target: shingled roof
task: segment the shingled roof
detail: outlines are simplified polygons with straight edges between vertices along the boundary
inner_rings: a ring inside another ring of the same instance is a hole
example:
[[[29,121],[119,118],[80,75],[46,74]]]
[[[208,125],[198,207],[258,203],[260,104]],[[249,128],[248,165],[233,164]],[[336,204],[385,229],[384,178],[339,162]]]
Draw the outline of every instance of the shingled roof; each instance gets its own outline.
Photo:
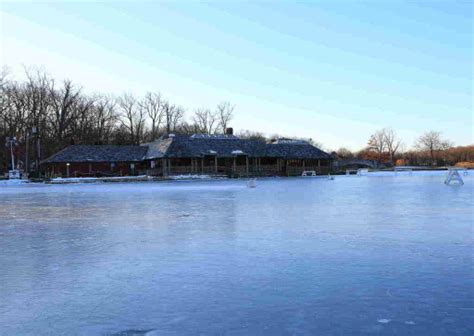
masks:
[[[213,136],[196,135],[192,136],[178,136],[164,137],[152,143],[148,144],[149,149],[145,159],[172,158],[184,157],[188,158],[195,157],[201,157],[204,155],[216,155],[220,157],[233,157],[237,155],[247,155],[250,157],[274,157],[286,159],[329,159],[330,155],[306,142],[307,141],[293,141],[289,140],[268,144],[259,140],[241,139],[234,136]]]
[[[122,146],[116,145],[71,145],[43,161],[43,163],[86,162],[138,162],[144,160],[145,157],[148,150],[148,146],[138,146],[126,145]]]
[[[250,157],[267,157],[287,159],[331,159],[330,155],[305,141],[293,141],[287,139],[268,144],[260,140],[241,139],[234,136],[214,136],[196,135],[194,136],[165,136],[154,142],[140,146],[98,145],[72,145],[43,161],[43,163],[100,162],[136,162],[164,158],[197,158],[207,155],[216,155],[220,157],[234,157],[238,155],[246,155]]]
[[[285,159],[331,159],[331,156],[327,153],[312,145],[307,142],[302,141],[298,141],[294,143],[287,142],[285,143],[271,143],[266,145],[265,150],[264,156],[269,157],[273,157]]]
[[[204,155],[216,155],[220,157],[234,157],[236,153],[240,153],[251,156],[255,156],[263,151],[265,143],[253,140],[242,139],[232,136],[174,136],[172,137],[164,138],[150,144],[148,153],[146,159],[153,159],[167,157],[167,158],[188,157],[201,157]]]

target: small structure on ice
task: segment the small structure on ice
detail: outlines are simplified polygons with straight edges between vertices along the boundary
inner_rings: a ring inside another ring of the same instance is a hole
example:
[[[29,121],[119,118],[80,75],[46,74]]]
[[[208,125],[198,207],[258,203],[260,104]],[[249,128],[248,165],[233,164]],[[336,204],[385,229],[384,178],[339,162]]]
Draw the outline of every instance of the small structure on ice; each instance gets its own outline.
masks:
[[[453,183],[455,184],[462,185],[464,184],[464,182],[460,174],[459,173],[459,169],[457,168],[448,168],[448,174],[446,179],[444,183],[447,185],[449,185]]]
[[[317,176],[316,171],[314,170],[305,171],[307,170],[303,171],[301,176],[304,177],[310,177]]]
[[[247,183],[247,187],[250,188],[256,188],[256,178],[252,178],[254,179],[250,179]]]

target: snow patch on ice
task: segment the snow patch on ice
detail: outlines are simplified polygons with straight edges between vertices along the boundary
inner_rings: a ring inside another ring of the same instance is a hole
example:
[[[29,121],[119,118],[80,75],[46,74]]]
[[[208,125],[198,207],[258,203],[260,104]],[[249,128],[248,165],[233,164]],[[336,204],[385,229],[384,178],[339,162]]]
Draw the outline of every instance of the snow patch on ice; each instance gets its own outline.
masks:
[[[187,179],[185,180],[194,179],[202,179],[200,180],[209,179],[213,178],[209,175],[196,175],[198,174],[191,175],[193,174],[188,174],[186,175],[177,175],[169,176],[169,179],[176,180],[180,180]]]
[[[24,184],[30,182],[27,180],[15,179],[12,179],[8,180],[0,180],[0,185],[19,185]]]
[[[60,177],[51,179],[51,182],[56,183],[74,183],[89,182],[93,182],[98,181],[96,182],[111,180],[121,181],[122,180],[127,181],[142,180],[147,178],[147,176],[145,175],[141,175],[137,176],[126,176],[104,177],[76,177],[62,178]]]
[[[386,324],[392,321],[390,320],[392,319],[378,319],[377,322],[384,324]]]

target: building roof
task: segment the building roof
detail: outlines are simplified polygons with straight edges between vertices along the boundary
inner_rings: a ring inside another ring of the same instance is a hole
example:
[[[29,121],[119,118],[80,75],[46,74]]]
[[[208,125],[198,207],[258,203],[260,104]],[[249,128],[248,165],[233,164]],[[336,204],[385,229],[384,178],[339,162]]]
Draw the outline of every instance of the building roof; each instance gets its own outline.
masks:
[[[146,154],[148,150],[148,146],[138,146],[126,145],[122,146],[118,145],[72,145],[47,158],[42,163],[94,162],[138,162],[144,160]]]
[[[199,158],[207,155],[228,158],[245,155],[251,157],[266,157],[286,159],[331,159],[330,155],[305,141],[297,140],[293,141],[288,139],[271,143],[266,143],[260,140],[242,139],[232,135],[222,136],[175,136],[169,135],[161,138],[156,141],[141,146],[95,145],[72,145],[43,161],[43,163],[100,162],[136,162],[164,158]]]
[[[189,157],[201,157],[205,155],[216,155],[220,157],[233,157],[237,155],[241,155],[256,156],[264,151],[265,143],[260,141],[243,139],[233,136],[210,136],[195,135],[191,136],[173,136],[159,139],[149,145],[149,150],[146,157],[147,159]]]
[[[295,141],[294,143],[290,142],[279,142],[267,144],[265,148],[265,157],[275,157],[285,159],[331,159],[331,156],[327,153],[314,146],[307,142],[303,141]]]
[[[176,136],[164,137],[152,143],[148,144],[149,148],[146,158],[147,159],[190,157],[201,157],[204,155],[216,155],[219,157],[233,157],[239,155],[247,155],[250,157],[274,157],[286,159],[331,159],[330,155],[312,145],[305,141],[299,140],[292,140],[278,141],[268,144],[259,140],[241,139],[235,136],[214,136],[194,135],[192,136]]]

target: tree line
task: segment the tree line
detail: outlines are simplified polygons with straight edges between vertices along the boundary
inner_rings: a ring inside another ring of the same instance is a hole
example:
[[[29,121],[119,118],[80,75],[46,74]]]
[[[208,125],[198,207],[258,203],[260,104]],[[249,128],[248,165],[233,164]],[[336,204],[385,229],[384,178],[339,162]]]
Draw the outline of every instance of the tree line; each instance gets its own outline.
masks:
[[[57,82],[46,73],[38,70],[26,70],[26,80],[17,81],[9,77],[8,70],[4,69],[0,75],[0,139],[16,136],[15,152],[19,158],[26,157],[26,150],[32,159],[38,153],[35,144],[39,140],[41,151],[39,155],[42,160],[70,144],[130,144],[136,145],[152,141],[166,133],[190,134],[201,133],[209,134],[224,133],[233,118],[235,106],[227,101],[220,102],[215,108],[199,108],[194,110],[189,122],[185,117],[186,111],[184,107],[165,98],[158,92],[148,92],[140,97],[127,93],[120,96],[114,96],[98,94],[85,94],[81,87],[68,80]],[[4,166],[8,165],[9,149],[0,152],[0,159]]]
[[[435,131],[428,131],[419,136],[414,143],[413,149],[409,150],[404,150],[404,144],[395,131],[391,128],[383,128],[373,133],[369,138],[366,147],[360,151],[356,152],[352,152],[345,148],[341,148],[333,153],[340,158],[358,158],[378,161],[380,163],[388,166],[399,165],[415,165],[430,166],[453,165],[457,163],[468,166],[474,166],[474,145],[455,147],[451,141],[443,138],[441,132]]]

